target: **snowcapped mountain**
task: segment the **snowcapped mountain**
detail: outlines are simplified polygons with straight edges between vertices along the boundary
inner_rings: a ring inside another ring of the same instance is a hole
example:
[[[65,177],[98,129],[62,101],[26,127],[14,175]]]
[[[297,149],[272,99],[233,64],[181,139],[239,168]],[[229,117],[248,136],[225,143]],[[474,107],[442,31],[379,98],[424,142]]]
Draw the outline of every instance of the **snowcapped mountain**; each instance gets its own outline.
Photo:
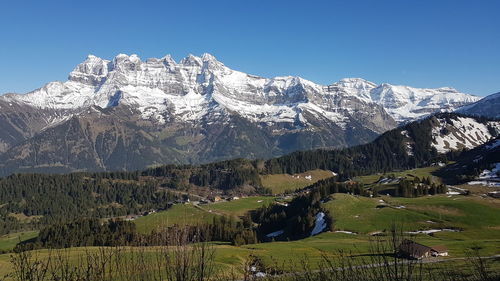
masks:
[[[456,112],[468,115],[476,116],[480,116],[490,118],[500,119],[500,92],[498,93],[487,96],[476,102],[472,104],[467,105],[458,109]]]
[[[199,57],[191,55],[176,63],[170,56],[142,61],[138,56],[121,54],[109,61],[89,54],[85,61],[75,67],[65,82],[50,82],[41,88],[26,94],[7,94],[0,97],[0,169],[5,174],[21,169],[31,171],[53,171],[138,169],[150,165],[165,163],[198,163],[238,157],[266,158],[304,149],[342,147],[369,142],[381,133],[397,126],[397,122],[408,121],[439,110],[450,110],[478,99],[473,96],[458,93],[450,89],[419,89],[385,84],[379,85],[360,79],[344,79],[330,86],[323,86],[298,77],[284,77],[264,78],[230,69],[209,54]]]
[[[416,88],[405,86],[399,86],[383,83],[385,84],[378,85],[360,78],[347,78],[328,86],[332,89],[338,89],[358,97],[366,102],[372,102],[383,106],[386,111],[398,122],[406,122],[415,120],[436,112],[450,112],[462,106],[478,101],[480,97],[458,92],[456,89],[446,87],[434,89]]]
[[[139,111],[144,119],[151,119],[163,124],[169,119],[191,122],[199,122],[205,115],[225,111],[233,112],[253,122],[281,122],[304,126],[309,124],[304,116],[305,112],[344,127],[350,114],[354,114],[368,103],[345,92],[330,93],[322,86],[298,77],[277,77],[270,79],[255,76],[232,70],[208,54],[198,57],[190,55],[177,63],[169,56],[158,59],[148,59],[143,63],[136,54],[129,56],[121,54],[110,61],[90,55],[70,73],[67,82],[52,82],[39,89],[25,95],[7,95],[2,97],[5,101],[16,102],[42,109],[49,109],[71,114],[94,105],[104,108],[114,107],[120,104],[128,105]],[[393,121],[375,126],[374,131],[381,132],[394,126]],[[378,121],[387,121],[388,115]],[[383,112],[382,108],[378,106],[377,111]]]

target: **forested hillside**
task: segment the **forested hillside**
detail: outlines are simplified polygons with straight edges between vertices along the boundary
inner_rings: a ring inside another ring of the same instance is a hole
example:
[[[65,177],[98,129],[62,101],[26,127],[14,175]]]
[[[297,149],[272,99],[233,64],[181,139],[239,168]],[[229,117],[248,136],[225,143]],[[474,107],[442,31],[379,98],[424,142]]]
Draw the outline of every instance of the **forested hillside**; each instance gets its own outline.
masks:
[[[441,155],[433,144],[433,130],[439,121],[449,122],[460,115],[447,113],[443,113],[422,120],[410,123],[404,126],[385,133],[369,144],[338,150],[324,150],[300,151],[281,157],[268,160],[265,164],[265,173],[286,173],[293,174],[315,169],[331,170],[341,175],[345,179],[351,177],[379,172],[386,172],[396,170],[401,170],[429,165],[436,162],[454,159],[460,151],[452,151]],[[411,145],[411,151],[408,150],[408,145]],[[480,122],[486,122],[485,118]]]
[[[435,172],[435,174],[441,177],[449,184],[462,184],[471,181],[476,180],[485,170],[489,170],[493,174],[495,173],[495,167],[499,165],[500,161],[500,139],[498,136],[495,140],[469,151],[462,153],[456,160],[456,162],[442,169]],[[490,177],[500,177],[499,175],[491,175]]]
[[[267,194],[271,191],[262,187],[259,175],[266,174],[298,173],[316,169],[330,170],[338,174],[337,179],[342,182],[355,176],[426,166],[456,158],[461,152],[452,150],[445,154],[439,153],[436,148],[436,127],[445,123],[452,124],[461,118],[458,114],[439,114],[429,118],[386,132],[371,143],[345,149],[296,152],[289,155],[268,160],[252,160],[238,159],[196,166],[186,165],[179,166],[173,165],[159,166],[142,171],[126,172],[76,173],[63,175],[17,174],[0,179],[0,212],[2,220],[0,227],[1,232],[19,228],[23,226],[52,223],[84,216],[93,217],[113,217],[139,213],[151,210],[166,209],[173,200],[193,194],[205,197],[210,194],[240,195]],[[491,127],[486,119],[475,119],[476,126],[483,126],[491,131],[490,136],[498,134],[495,128]],[[449,132],[439,132],[446,136]]]

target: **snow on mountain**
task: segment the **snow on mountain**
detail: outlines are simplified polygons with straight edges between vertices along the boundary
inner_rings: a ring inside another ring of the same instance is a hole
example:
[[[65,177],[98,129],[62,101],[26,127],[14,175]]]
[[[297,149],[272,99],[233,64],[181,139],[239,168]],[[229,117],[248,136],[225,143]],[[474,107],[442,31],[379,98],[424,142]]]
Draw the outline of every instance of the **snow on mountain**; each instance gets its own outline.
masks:
[[[498,93],[487,96],[476,102],[472,104],[467,105],[458,109],[457,112],[469,115],[500,119],[500,92]]]
[[[190,55],[177,63],[168,55],[159,59],[153,58],[143,61],[136,55],[119,54],[110,61],[90,55],[69,74],[68,81],[62,82],[51,82],[39,89],[24,95],[7,95],[0,98],[12,102],[19,102],[38,108],[56,110],[61,116],[70,116],[94,105],[104,108],[125,104],[139,111],[142,118],[164,123],[170,120],[197,122],[208,114],[222,115],[227,111],[235,113],[253,122],[280,122],[303,126],[308,126],[307,115],[333,122],[342,127],[353,114],[367,111],[376,104],[380,105],[395,119],[400,122],[416,119],[436,111],[445,110],[452,110],[461,105],[476,101],[477,97],[460,93],[451,88],[429,89],[420,89],[386,84],[378,85],[359,78],[348,78],[326,87],[298,77],[285,77],[265,78],[252,75],[230,69],[209,54],[205,54],[200,57]],[[381,132],[394,126],[379,125],[375,131]],[[377,113],[367,112],[372,115]]]
[[[385,84],[378,85],[360,78],[347,78],[329,86],[335,89],[339,89],[356,96],[367,102],[373,102],[382,105],[387,112],[398,122],[406,122],[418,119],[430,114],[437,112],[443,112],[452,111],[464,105],[478,101],[480,97],[475,96],[459,92],[455,89],[446,87],[434,89],[416,88],[405,86],[399,86],[383,83]]]
[[[169,56],[159,59],[152,59],[142,62],[137,55],[128,56],[121,53],[111,61],[101,59],[90,55],[70,73],[67,82],[52,82],[39,89],[24,95],[11,95],[2,98],[12,101],[19,101],[38,108],[61,110],[75,113],[94,104],[104,108],[123,104],[127,104],[140,111],[143,118],[152,118],[164,123],[167,111],[182,121],[194,121],[199,120],[210,111],[216,111],[222,108],[235,112],[252,121],[267,122],[288,122],[305,121],[300,112],[307,110],[334,122],[341,123],[346,116],[329,110],[332,105],[309,101],[315,96],[323,96],[324,92],[321,86],[297,77],[279,77],[268,79],[247,74],[229,69],[209,54],[198,57],[190,55],[177,63]],[[322,102],[329,98],[319,97]]]
[[[458,116],[454,119],[438,119],[439,124],[433,127],[432,132],[433,146],[441,153],[445,153],[451,150],[470,149],[474,148],[487,142],[496,137],[500,132],[500,122],[496,121],[492,121],[484,123],[480,123],[476,119],[469,117],[462,117]]]
[[[371,91],[377,87],[375,83],[359,78],[344,78],[330,86],[336,87],[352,95],[360,98],[368,102],[372,102]]]

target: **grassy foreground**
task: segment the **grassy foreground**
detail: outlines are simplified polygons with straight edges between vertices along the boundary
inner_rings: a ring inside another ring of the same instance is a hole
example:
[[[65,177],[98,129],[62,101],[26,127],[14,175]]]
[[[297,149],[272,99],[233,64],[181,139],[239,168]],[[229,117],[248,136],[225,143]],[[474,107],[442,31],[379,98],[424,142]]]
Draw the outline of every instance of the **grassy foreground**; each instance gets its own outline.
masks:
[[[463,257],[466,250],[473,248],[481,249],[481,255],[500,255],[500,200],[475,196],[451,196],[441,195],[416,198],[394,198],[390,197],[368,198],[336,193],[330,201],[323,204],[331,213],[335,221],[334,232],[329,232],[297,241],[262,243],[237,247],[222,243],[215,244],[216,263],[224,268],[241,266],[250,255],[257,257],[267,266],[276,263],[293,265],[299,263],[306,257],[315,267],[322,259],[322,255],[335,256],[341,251],[362,255],[370,253],[370,241],[375,239],[374,232],[388,230],[395,221],[399,222],[405,231],[412,231],[428,229],[452,228],[460,230],[459,232],[439,232],[432,234],[419,234],[412,237],[418,242],[429,246],[444,245],[448,247],[452,258]],[[144,232],[168,224],[208,221],[217,212],[236,216],[249,209],[271,202],[273,197],[250,197],[233,201],[207,205],[201,208],[190,205],[177,205],[167,211],[146,216],[136,220],[138,229]],[[9,254],[2,254],[0,258],[0,275],[9,271]],[[77,256],[83,252],[82,248],[67,249],[70,256]],[[336,232],[338,229],[357,233],[356,235]],[[40,255],[47,254],[49,250],[40,250]],[[384,204],[383,208],[376,207]],[[153,251],[154,247],[148,249]]]

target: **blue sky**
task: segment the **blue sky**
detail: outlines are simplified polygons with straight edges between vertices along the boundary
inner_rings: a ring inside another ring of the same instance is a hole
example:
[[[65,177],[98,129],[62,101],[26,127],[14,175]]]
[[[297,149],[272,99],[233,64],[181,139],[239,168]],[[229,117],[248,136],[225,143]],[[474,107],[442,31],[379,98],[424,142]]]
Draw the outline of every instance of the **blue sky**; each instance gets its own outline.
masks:
[[[268,77],[283,75],[297,75],[318,83],[328,84],[345,77],[361,77],[377,83],[383,82],[421,87],[451,86],[468,93],[485,95],[500,91],[500,1],[439,1],[409,0],[387,1],[382,0],[352,1],[242,1],[238,0],[222,1],[69,1],[0,1],[0,93],[30,91],[50,81],[65,80],[74,66],[84,60],[88,53],[110,59],[119,53],[137,54],[143,59],[171,54],[177,60],[191,53],[197,55],[208,52],[233,69]]]

